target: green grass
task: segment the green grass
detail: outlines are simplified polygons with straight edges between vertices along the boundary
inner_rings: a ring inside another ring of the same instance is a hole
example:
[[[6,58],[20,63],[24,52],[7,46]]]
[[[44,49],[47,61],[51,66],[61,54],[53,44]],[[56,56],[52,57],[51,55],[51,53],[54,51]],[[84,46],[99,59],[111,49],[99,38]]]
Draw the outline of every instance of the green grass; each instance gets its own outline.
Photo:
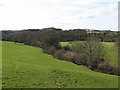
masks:
[[[104,49],[105,57],[104,56],[105,61],[108,61],[109,62],[114,66],[118,65],[118,49],[116,45],[115,47],[115,43],[111,42],[103,42]],[[69,42],[61,42],[60,44],[63,46],[69,45]],[[81,40],[81,42],[82,42],[82,41]]]
[[[114,44],[116,43],[108,42],[104,42],[103,44],[105,48],[104,47],[105,56],[105,60],[112,63],[112,65],[116,65],[114,66],[118,65],[118,49],[116,45]]]
[[[98,33],[96,34],[101,33],[99,34],[103,33],[104,33],[104,32],[92,31],[87,31],[87,33]]]
[[[60,42],[61,47],[62,46],[66,46],[69,45],[69,42]]]
[[[3,78],[3,83],[2,81],[3,88],[23,88],[21,87],[28,88],[117,88],[118,86],[118,76],[105,74],[97,72],[92,71],[90,70],[86,67],[81,65],[81,66],[76,65],[72,63],[64,61],[54,59],[51,55],[44,54],[40,48],[37,48],[20,44],[17,43],[16,45],[12,42],[3,42]]]

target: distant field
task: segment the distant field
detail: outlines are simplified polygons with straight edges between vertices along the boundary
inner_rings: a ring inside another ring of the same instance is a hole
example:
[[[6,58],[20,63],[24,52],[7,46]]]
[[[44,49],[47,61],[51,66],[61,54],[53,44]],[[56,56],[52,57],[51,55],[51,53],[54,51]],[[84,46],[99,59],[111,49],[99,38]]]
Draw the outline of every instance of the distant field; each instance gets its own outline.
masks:
[[[115,45],[115,43],[111,42],[103,42],[104,48],[105,46],[104,50],[105,56],[105,60],[112,63],[112,65],[117,65],[118,63],[118,49]],[[61,45],[64,46],[69,45],[69,42],[61,42]]]
[[[114,65],[118,65],[118,49],[116,45],[115,47],[115,43],[108,42],[104,42],[103,44],[105,48],[104,47],[105,55],[105,60],[110,62]]]
[[[18,44],[17,42],[16,46],[13,42],[3,42],[3,83],[2,81],[3,88],[23,88],[21,87],[28,88],[117,88],[118,86],[118,76],[105,74],[97,72],[92,71],[90,70],[86,67],[81,65],[81,66],[76,65],[72,63],[64,61],[54,59],[51,55],[44,54],[40,48],[30,47],[32,46],[27,46],[23,44]]]
[[[104,32],[92,31],[87,31],[87,33],[104,33]]]

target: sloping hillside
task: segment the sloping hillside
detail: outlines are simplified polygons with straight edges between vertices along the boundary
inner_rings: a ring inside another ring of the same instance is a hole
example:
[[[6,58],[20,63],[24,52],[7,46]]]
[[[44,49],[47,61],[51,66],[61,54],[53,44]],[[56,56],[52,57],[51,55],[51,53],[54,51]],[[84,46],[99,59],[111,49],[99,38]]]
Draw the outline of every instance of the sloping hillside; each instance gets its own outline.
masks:
[[[78,66],[72,63],[64,61],[54,59],[51,55],[44,54],[40,48],[33,47],[24,45],[25,44],[15,44],[12,42],[3,42],[3,80],[2,85],[3,83],[3,88],[23,88],[21,87],[28,88],[117,88],[118,86],[118,76],[105,74],[97,72],[92,71],[87,68],[88,67],[82,66]]]

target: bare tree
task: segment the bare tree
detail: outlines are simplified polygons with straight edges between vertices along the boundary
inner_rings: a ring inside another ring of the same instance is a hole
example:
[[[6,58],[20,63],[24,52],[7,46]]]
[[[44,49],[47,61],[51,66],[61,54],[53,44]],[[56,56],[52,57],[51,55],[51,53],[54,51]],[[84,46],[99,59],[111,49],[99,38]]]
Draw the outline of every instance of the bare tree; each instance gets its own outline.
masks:
[[[98,39],[91,37],[87,40],[89,41],[84,42],[84,52],[87,56],[88,57],[87,60],[87,65],[91,68],[97,68],[98,63],[102,62],[104,57],[104,55],[103,48],[104,48],[102,44]]]
[[[78,41],[70,43],[71,49],[79,54],[81,55],[79,56],[84,55],[84,59],[86,63],[87,66],[92,69],[97,68],[97,65],[105,59],[103,59],[104,57],[103,48],[104,48],[102,44],[102,42],[99,42],[101,41],[95,38],[91,37],[86,41],[81,41],[83,42],[79,41]]]

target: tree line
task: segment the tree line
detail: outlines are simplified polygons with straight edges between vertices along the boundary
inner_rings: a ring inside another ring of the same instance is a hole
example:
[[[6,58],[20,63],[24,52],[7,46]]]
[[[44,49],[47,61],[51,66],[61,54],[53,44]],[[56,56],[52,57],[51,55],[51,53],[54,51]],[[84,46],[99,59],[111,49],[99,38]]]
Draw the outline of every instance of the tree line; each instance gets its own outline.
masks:
[[[43,32],[48,32],[52,31],[53,33],[53,31],[58,33],[60,37],[59,40],[59,41],[63,42],[72,41],[80,41],[78,40],[82,41],[86,41],[87,37],[91,37],[90,36],[99,38],[101,41],[108,42],[115,42],[118,36],[117,36],[119,32],[120,31],[116,32],[112,31],[108,31],[104,30],[104,31],[97,30],[91,31],[87,29],[76,29],[64,30],[57,28],[51,27],[51,28],[35,29],[17,30],[19,31],[9,30],[2,30],[2,40],[6,40],[8,41],[15,40],[14,38],[19,35],[19,37],[17,37],[16,42],[21,42],[19,41],[26,42],[23,40],[19,40],[23,38],[24,40],[25,38],[23,37],[27,36],[27,39],[30,39],[31,37],[31,35],[35,34],[34,37],[38,37],[37,34],[41,34],[42,33],[43,35]]]

